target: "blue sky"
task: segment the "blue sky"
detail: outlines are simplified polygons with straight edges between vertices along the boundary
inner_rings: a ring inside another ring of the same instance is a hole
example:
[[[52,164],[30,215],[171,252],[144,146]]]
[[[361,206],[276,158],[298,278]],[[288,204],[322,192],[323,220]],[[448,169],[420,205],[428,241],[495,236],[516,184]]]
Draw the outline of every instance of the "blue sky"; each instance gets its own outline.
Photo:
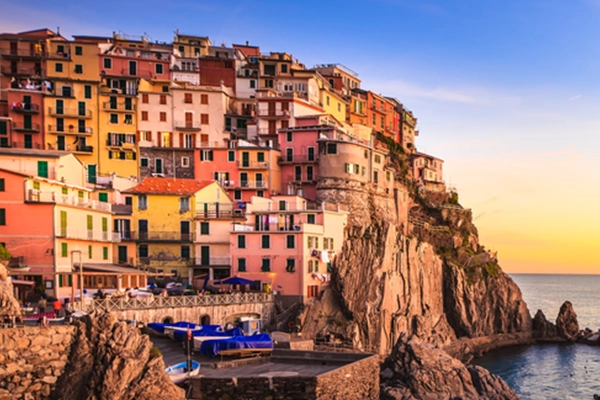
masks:
[[[14,32],[42,27],[53,29],[60,25],[63,35],[88,34],[109,35],[116,30],[135,35],[147,34],[155,40],[170,41],[176,28],[186,33],[210,36],[215,44],[243,43],[247,40],[267,51],[288,51],[309,67],[319,63],[341,63],[360,73],[364,87],[398,98],[418,116],[420,132],[416,147],[444,159],[446,180],[460,191],[462,204],[473,209],[484,245],[498,251],[503,268],[512,272],[599,272],[600,212],[596,211],[600,179],[600,113],[600,79],[600,46],[596,45],[600,34],[600,0],[444,1],[392,0],[350,1],[196,1],[188,0],[156,1],[45,1],[11,2],[0,0],[0,31]]]

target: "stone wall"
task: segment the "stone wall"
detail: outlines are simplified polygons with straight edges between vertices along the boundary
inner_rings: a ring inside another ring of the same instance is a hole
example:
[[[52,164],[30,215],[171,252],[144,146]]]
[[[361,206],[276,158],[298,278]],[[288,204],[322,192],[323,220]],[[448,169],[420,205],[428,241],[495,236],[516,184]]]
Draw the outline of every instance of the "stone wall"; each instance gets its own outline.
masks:
[[[9,399],[40,399],[49,397],[59,376],[63,373],[68,360],[76,328],[72,326],[56,326],[54,327],[29,327],[0,329],[0,400]]]
[[[142,179],[151,176],[155,172],[155,161],[158,157],[163,160],[163,176],[170,178],[194,179],[194,149],[164,148],[152,148],[140,147],[140,158],[148,158],[148,167],[140,167],[140,178]],[[182,158],[187,158],[187,166],[183,166]]]
[[[351,399],[374,400],[379,399],[380,395],[380,381],[379,383],[380,369],[379,359],[376,355],[367,358],[321,375],[317,376],[316,399]]]

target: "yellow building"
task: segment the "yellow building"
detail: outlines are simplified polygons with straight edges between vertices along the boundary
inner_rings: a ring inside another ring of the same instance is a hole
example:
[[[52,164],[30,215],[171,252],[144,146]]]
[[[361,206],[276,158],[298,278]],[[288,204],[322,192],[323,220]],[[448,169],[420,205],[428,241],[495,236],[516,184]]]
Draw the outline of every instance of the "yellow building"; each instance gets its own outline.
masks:
[[[335,91],[329,83],[325,81],[325,79],[319,75],[316,75],[320,78],[317,81],[319,86],[320,102],[325,114],[329,114],[335,117],[340,122],[346,121],[346,117],[347,103],[343,96]]]
[[[137,244],[138,258],[138,264],[144,266],[152,268],[158,272],[171,273],[190,278],[193,273],[193,267],[196,263],[194,245],[197,241],[195,236],[197,231],[194,225],[200,211],[208,213],[215,204],[231,202],[226,193],[218,183],[210,181],[197,181],[189,179],[147,178],[140,183],[123,194],[133,194],[133,218],[135,231],[132,235]]]
[[[98,45],[94,43],[76,42],[68,42],[64,40],[51,40],[49,44],[47,66],[47,74],[51,87],[44,99],[46,145],[47,149],[73,152],[84,165],[86,169],[89,182],[93,182],[96,175],[99,158],[98,107],[98,86],[99,80]]]

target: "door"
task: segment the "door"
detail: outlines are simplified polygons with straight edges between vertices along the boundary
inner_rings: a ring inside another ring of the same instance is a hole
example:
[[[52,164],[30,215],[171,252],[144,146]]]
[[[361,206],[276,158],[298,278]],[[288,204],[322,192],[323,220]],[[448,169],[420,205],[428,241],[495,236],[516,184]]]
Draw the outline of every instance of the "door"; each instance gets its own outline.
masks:
[[[190,222],[188,221],[180,221],[180,231],[181,239],[179,240],[185,241],[189,241],[190,239]]]
[[[64,112],[64,101],[59,99],[57,99],[55,103],[56,107],[56,114],[63,114]]]
[[[117,98],[113,96],[109,98],[109,108],[112,109],[117,109]]]
[[[241,187],[248,187],[249,185],[248,178],[248,174],[244,172],[242,173],[240,173],[240,183]]]
[[[275,106],[276,106],[275,102],[269,102],[268,105],[268,115],[270,116],[274,116],[276,115],[276,111]]]
[[[78,115],[81,116],[86,116],[86,103],[84,102],[78,102]]]
[[[315,159],[315,148],[313,147],[308,147],[308,161],[314,161]]]
[[[249,152],[242,152],[242,166],[245,167],[249,167]]]
[[[18,65],[16,61],[11,61],[10,67],[11,73],[16,74],[18,73]],[[14,81],[17,83],[19,83],[16,80]]]
[[[24,120],[24,129],[32,130],[32,116],[30,115],[25,115],[23,116]]]
[[[293,162],[293,148],[287,148],[286,151],[286,161],[289,162]]]
[[[133,110],[132,98],[126,97],[124,102],[125,110]]]
[[[137,63],[134,61],[129,61],[129,74],[132,75],[137,75]]]
[[[203,265],[210,265],[210,247],[208,246],[201,246],[201,257],[200,264]]]
[[[191,112],[186,112],[185,115],[185,127],[188,128],[192,128],[193,126],[193,113]]]
[[[122,245],[118,246],[118,263],[122,264],[126,264],[128,261],[128,257],[127,246],[120,246]]]
[[[156,158],[155,161],[155,173],[160,174],[164,173],[163,172],[163,160],[159,158]]]
[[[138,227],[139,239],[145,240],[148,239],[148,221],[146,220],[139,220],[138,223]]]
[[[10,45],[10,54],[13,55],[17,55],[18,53],[18,51],[17,42],[11,42]]]
[[[38,161],[37,164],[37,175],[41,177],[48,178],[48,162],[46,161]]]
[[[33,147],[32,139],[32,135],[26,134],[24,136],[24,148],[28,149],[32,149]]]
[[[261,188],[263,187],[263,174],[261,173],[256,173],[255,177],[256,181],[256,187]]]
[[[60,150],[65,150],[65,136],[59,135],[61,136],[57,136],[57,149]]]
[[[96,165],[87,165],[87,173],[88,183],[96,184]]]

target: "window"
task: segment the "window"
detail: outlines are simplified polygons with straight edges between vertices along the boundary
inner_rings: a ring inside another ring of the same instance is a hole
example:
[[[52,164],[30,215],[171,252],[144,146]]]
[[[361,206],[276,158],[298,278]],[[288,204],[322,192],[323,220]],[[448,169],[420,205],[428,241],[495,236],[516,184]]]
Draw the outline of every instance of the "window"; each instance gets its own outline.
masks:
[[[201,104],[207,105],[208,103],[208,95],[206,94],[201,94]]]
[[[147,258],[148,256],[148,245],[143,244],[138,246],[138,254],[140,258]]]
[[[389,181],[387,182],[391,181],[391,173],[388,169],[388,171],[386,171],[386,181]]]
[[[91,99],[92,97],[92,86],[90,85],[85,85],[84,88],[84,98],[87,99]]]
[[[6,224],[6,209],[4,208],[0,208],[0,224],[1,226],[5,226]]]
[[[108,247],[104,246],[103,247],[103,260],[108,260]]]
[[[118,114],[110,114],[110,123],[113,124],[118,124]]]
[[[167,113],[165,112],[160,112],[159,117],[160,117],[160,121],[162,122],[166,122],[167,120]]]
[[[307,288],[307,297],[309,298],[313,298],[318,296],[319,292],[319,286],[317,285],[309,285]]]
[[[244,235],[238,235],[237,244],[238,249],[245,249],[246,247],[246,236]]]
[[[56,63],[55,66],[55,72],[60,73],[64,72],[63,71],[63,64],[61,63]]]
[[[268,258],[264,258],[262,259],[261,270],[263,272],[270,272],[270,259]]]
[[[315,224],[316,222],[316,215],[314,214],[308,214],[307,217],[307,223],[311,224]]]
[[[188,168],[190,165],[189,157],[182,157],[181,160],[181,166],[184,168]]]
[[[286,135],[286,141],[288,142],[292,142],[293,140],[293,133],[291,132],[287,132]]]
[[[160,104],[163,105],[167,104],[167,96],[165,95],[160,95]]]
[[[228,161],[230,162],[234,162],[235,160],[235,151],[230,150],[229,152],[228,150]]]
[[[241,272],[246,272],[246,259],[244,258],[239,258],[238,261],[238,271]]]
[[[99,195],[99,201],[102,202],[107,203],[108,201],[108,193],[106,192],[100,192]]]
[[[306,177],[307,181],[311,181],[314,180],[314,173],[313,166],[307,166],[306,169]]]
[[[186,212],[190,210],[190,201],[189,197],[182,197],[179,199],[180,207],[180,212]]]
[[[162,85],[162,92],[164,93],[168,93],[169,91],[169,87],[168,85],[164,85],[163,87]]]
[[[314,272],[314,273],[318,272],[319,266],[319,261],[317,260],[309,260],[308,265],[308,272],[310,273]]]
[[[138,209],[141,210],[146,210],[148,207],[148,202],[147,195],[143,194],[142,194],[138,196]]]
[[[330,104],[330,97],[328,96],[326,96],[326,105],[329,106]]]
[[[146,111],[142,111],[141,114],[141,120],[144,121],[148,121],[148,112]]]
[[[200,161],[213,161],[213,151],[211,150],[204,150],[200,151]]]
[[[68,244],[66,243],[61,243],[61,257],[68,257]]]
[[[38,161],[37,164],[37,175],[41,177],[48,178],[48,162],[46,161]]]
[[[335,143],[327,143],[327,154],[337,154],[337,144]]]
[[[62,194],[64,195],[68,195],[68,189],[67,187],[63,187],[61,190]],[[38,183],[38,187],[39,186],[39,182],[35,182]]]
[[[234,200],[242,200],[242,195],[241,190],[235,190],[234,193]]]
[[[149,162],[148,158],[144,157],[142,158],[140,158],[140,166],[143,167],[148,167],[149,163]]]
[[[279,210],[287,210],[287,201],[283,200],[280,200],[279,203]]]
[[[112,59],[108,58],[104,58],[103,63],[104,68],[108,69],[112,69]]]
[[[0,191],[3,192],[5,191],[5,180],[4,178],[0,178]],[[33,183],[38,183],[39,185],[39,182],[35,182]]]
[[[75,55],[79,55],[77,56],[83,55],[83,50],[81,46],[75,46]]]
[[[288,66],[286,64],[282,64],[281,67],[281,72],[283,73],[287,73],[288,71]]]
[[[373,175],[373,179],[374,183],[376,183],[377,185],[378,181],[378,171],[374,171]]]
[[[286,272],[290,272],[291,273],[295,272],[295,259],[291,258],[288,258],[286,261]]]
[[[269,249],[270,247],[270,235],[262,235],[261,238],[261,248],[265,249]]]
[[[77,74],[82,74],[83,72],[83,66],[79,64],[76,64],[75,67],[74,72]]]
[[[256,192],[256,196],[259,197],[264,197],[264,190],[257,190]]]
[[[155,73],[158,74],[163,74],[163,64],[156,64],[155,67]]]
[[[379,155],[375,155],[374,158],[374,162],[378,164],[382,163],[381,162],[381,156]]]
[[[88,259],[92,259],[92,245],[88,245]]]
[[[250,80],[249,87],[252,88],[256,88],[256,81],[254,80]]]
[[[207,114],[201,114],[201,124],[206,125],[210,124],[209,123],[209,115]]]
[[[286,235],[286,247],[287,249],[291,249],[295,248],[295,235]]]
[[[192,93],[185,93],[184,96],[184,103],[191,104],[193,102],[192,97]]]
[[[180,247],[180,255],[182,259],[189,259],[190,257],[190,246],[186,245],[184,245]]]
[[[7,128],[7,121],[0,121],[0,135],[6,135],[8,133]]]
[[[124,119],[124,124],[131,125],[133,124],[133,115],[131,114],[125,114]]]
[[[273,88],[273,80],[271,79],[266,79],[265,82],[265,88]]]
[[[203,235],[209,235],[210,233],[210,227],[209,222],[208,222],[205,221],[200,223],[200,234]]]
[[[147,104],[149,103],[149,98],[148,94],[142,94],[142,103]]]

